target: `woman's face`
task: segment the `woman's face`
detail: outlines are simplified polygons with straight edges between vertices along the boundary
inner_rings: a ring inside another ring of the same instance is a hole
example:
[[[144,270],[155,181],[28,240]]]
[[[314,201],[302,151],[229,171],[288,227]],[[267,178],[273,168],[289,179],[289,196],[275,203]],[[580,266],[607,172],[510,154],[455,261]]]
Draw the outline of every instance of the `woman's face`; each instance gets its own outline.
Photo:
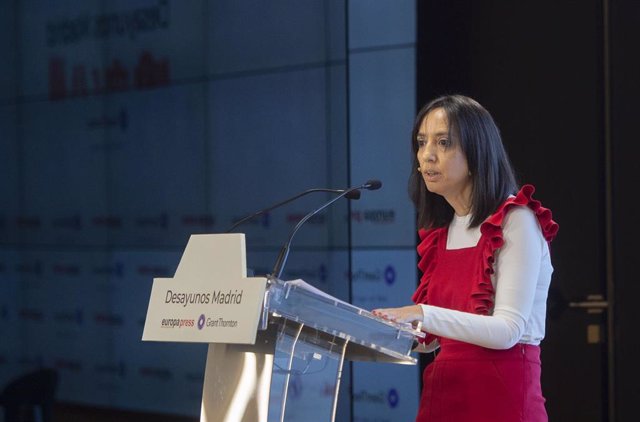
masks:
[[[469,171],[467,160],[461,149],[459,141],[454,133],[449,131],[448,119],[444,109],[438,108],[429,112],[422,121],[416,140],[418,149],[417,154],[419,169],[428,190],[444,197],[454,208],[457,214],[461,213],[460,206],[468,208],[470,204],[472,181]]]

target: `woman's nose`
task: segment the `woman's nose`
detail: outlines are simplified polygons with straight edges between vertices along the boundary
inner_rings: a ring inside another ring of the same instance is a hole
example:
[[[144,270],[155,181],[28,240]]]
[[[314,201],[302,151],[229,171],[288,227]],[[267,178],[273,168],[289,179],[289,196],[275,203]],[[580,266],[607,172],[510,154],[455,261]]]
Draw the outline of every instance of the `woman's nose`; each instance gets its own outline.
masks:
[[[432,148],[428,145],[426,146],[425,146],[420,157],[422,162],[434,162],[436,157],[434,152]]]

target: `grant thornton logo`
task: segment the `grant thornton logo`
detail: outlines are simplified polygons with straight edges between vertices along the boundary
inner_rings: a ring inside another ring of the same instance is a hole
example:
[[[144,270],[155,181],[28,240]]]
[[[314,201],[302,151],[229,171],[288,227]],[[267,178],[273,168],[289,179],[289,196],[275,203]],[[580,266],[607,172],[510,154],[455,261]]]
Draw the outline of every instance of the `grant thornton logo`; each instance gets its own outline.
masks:
[[[206,319],[204,314],[201,314],[198,320],[197,325],[197,326],[199,330],[202,330],[205,324]]]
[[[395,282],[396,278],[396,272],[394,267],[390,265],[385,268],[384,275],[385,282],[389,285],[391,285]]]
[[[399,395],[396,389],[395,388],[391,388],[388,392],[387,397],[387,401],[390,408],[396,408],[399,402]]]

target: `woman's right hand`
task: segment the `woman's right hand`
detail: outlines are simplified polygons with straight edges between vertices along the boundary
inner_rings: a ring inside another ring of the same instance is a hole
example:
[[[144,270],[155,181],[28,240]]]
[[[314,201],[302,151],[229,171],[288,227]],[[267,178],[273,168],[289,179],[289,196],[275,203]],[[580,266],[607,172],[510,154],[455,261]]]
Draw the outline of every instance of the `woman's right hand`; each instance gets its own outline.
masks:
[[[403,323],[410,323],[413,325],[423,322],[423,316],[422,307],[419,305],[412,305],[408,306],[395,308],[385,308],[375,309],[371,311],[374,315],[391,321]]]

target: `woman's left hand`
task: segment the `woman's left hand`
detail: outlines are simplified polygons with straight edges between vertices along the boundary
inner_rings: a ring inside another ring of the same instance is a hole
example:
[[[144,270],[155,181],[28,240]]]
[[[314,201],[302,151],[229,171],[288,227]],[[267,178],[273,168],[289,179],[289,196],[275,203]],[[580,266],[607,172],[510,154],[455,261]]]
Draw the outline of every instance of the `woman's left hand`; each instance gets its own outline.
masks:
[[[371,311],[376,316],[396,322],[401,322],[415,324],[423,321],[423,316],[422,307],[419,305],[413,305],[397,308],[387,308],[375,309]]]

